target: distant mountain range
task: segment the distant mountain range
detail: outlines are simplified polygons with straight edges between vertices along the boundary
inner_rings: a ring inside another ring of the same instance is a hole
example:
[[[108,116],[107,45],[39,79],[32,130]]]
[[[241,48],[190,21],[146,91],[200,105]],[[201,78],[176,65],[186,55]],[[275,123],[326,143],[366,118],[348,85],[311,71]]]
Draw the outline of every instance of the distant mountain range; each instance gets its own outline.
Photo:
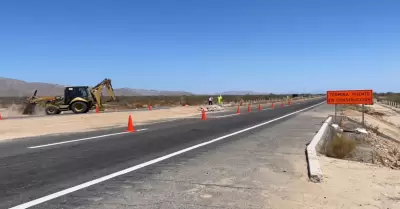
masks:
[[[226,92],[221,92],[221,95],[262,95],[267,93],[265,93],[251,91],[224,91]]]
[[[23,97],[32,96],[33,92],[37,89],[38,91],[37,96],[52,96],[63,95],[65,86],[63,85],[47,83],[37,82],[27,82],[22,80],[0,77],[0,97]],[[144,89],[122,88],[116,88],[114,90],[117,96],[162,96],[160,95],[169,96],[194,95],[194,93],[183,91],[174,91],[152,90]],[[270,94],[265,92],[245,91],[226,91],[213,95],[220,95],[218,94],[227,95],[263,95]]]
[[[27,82],[20,80],[0,77],[0,97],[22,97],[31,96],[36,88],[38,91],[37,96],[50,96],[63,95],[65,86],[56,84],[36,82]],[[180,95],[193,95],[192,93],[183,91],[167,91],[149,90],[143,89],[121,88],[114,89],[117,96],[152,96],[163,95],[167,96]]]

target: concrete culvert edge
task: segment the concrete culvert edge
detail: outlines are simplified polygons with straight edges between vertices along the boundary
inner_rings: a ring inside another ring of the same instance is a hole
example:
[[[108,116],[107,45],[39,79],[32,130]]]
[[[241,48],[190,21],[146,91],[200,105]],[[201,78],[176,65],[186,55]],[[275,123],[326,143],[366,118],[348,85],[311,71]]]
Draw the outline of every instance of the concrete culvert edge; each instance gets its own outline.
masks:
[[[332,117],[329,117],[323,124],[312,140],[307,146],[306,151],[306,156],[308,167],[308,172],[310,181],[317,183],[322,181],[323,179],[323,175],[321,167],[318,160],[317,151],[317,147],[320,146],[321,142],[327,136],[329,131],[329,127],[332,122]]]

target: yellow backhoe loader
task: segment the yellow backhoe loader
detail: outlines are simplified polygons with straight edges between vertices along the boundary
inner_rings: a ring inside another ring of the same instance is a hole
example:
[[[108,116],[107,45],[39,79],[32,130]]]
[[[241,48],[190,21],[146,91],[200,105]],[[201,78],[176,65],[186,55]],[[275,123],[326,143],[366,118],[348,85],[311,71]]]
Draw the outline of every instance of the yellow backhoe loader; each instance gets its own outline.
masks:
[[[95,86],[91,88],[87,86],[74,86],[66,87],[64,91],[64,96],[48,97],[50,96],[40,97],[36,97],[37,91],[35,89],[34,95],[26,101],[26,105],[24,109],[23,114],[35,114],[35,109],[37,104],[42,104],[45,108],[45,113],[48,115],[52,115],[59,114],[63,111],[68,111],[70,110],[76,114],[86,113],[97,106],[101,109],[103,108],[102,97],[103,88],[106,87],[111,98],[106,102],[113,101],[117,101],[111,82],[111,80],[106,78],[101,82]]]

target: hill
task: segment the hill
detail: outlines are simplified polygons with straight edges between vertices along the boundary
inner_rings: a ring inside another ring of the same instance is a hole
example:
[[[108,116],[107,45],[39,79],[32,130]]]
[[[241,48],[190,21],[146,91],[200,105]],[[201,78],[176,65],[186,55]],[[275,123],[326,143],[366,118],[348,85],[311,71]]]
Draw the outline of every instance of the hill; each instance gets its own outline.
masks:
[[[36,82],[28,82],[20,80],[0,77],[0,97],[24,97],[32,95],[35,89],[39,90],[38,91],[38,96],[50,96],[63,95],[64,87],[66,86],[56,84]],[[183,91],[164,91],[141,89],[121,88],[114,89],[117,96],[161,96],[159,95],[168,96],[189,95],[193,95],[192,93]]]
[[[224,91],[226,92],[222,92],[221,95],[262,95],[267,93],[265,93],[251,91]]]

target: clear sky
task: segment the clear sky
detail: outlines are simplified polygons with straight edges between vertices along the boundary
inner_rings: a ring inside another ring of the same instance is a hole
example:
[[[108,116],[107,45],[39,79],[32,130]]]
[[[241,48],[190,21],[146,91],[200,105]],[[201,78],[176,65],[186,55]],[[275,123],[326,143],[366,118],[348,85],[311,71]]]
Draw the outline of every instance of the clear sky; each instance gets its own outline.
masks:
[[[74,85],[94,85],[105,77],[111,78],[115,87],[123,87],[168,90],[183,90],[199,93],[213,93],[231,90],[250,90],[262,92],[295,92],[343,89],[373,89],[377,91],[400,91],[400,1],[374,0],[273,0],[179,0],[113,0],[12,0],[0,2],[0,76],[25,80]]]

